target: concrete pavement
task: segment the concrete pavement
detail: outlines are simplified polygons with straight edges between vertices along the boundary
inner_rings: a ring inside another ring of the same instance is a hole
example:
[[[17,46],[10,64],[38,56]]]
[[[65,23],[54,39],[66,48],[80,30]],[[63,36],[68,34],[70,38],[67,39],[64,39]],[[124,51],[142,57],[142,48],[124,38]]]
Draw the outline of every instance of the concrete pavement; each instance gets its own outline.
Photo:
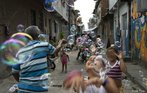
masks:
[[[139,71],[140,70],[144,72],[144,77],[146,77],[147,76],[145,72],[147,72],[147,71],[138,65],[134,65],[130,62],[126,62],[126,63],[128,70],[127,76],[128,78],[124,80],[123,81],[124,89],[124,93],[147,93],[146,89],[140,86],[141,83],[144,83],[138,78],[140,78]],[[60,86],[61,86],[66,75],[66,73],[61,73],[61,64],[59,60],[57,60],[57,67],[56,71],[52,73],[52,75],[54,79],[53,83],[54,82],[53,86],[54,84],[54,87],[51,87],[51,89],[49,93],[57,93],[59,92],[55,92],[59,90],[61,91],[60,93],[64,93],[68,92],[59,87]],[[80,70],[82,71],[84,75],[86,75],[86,71],[84,69],[84,64],[76,61],[76,59],[77,51],[72,51],[74,52],[70,52],[68,53],[70,57],[71,62],[68,65],[68,72],[69,72],[74,69]],[[139,83],[136,82],[140,82],[140,85]],[[139,84],[139,86],[137,85]]]
[[[123,84],[125,85],[124,92],[125,93],[147,93],[147,92],[146,92],[142,90],[146,90],[146,86],[144,85],[143,84],[142,80],[144,79],[140,78],[139,71],[142,71],[144,75],[144,78],[147,77],[146,69],[145,69],[138,65],[134,65],[130,62],[126,62],[128,70],[127,77],[128,75],[128,79],[127,80],[123,80]],[[61,73],[61,65],[62,67],[60,60],[58,60],[60,59],[56,60],[56,66],[57,66],[55,71],[51,72],[52,76],[51,74],[52,80],[50,88],[49,86],[49,92],[47,93],[74,93],[73,91],[71,92],[67,91],[62,88],[63,81],[65,78],[67,74],[68,73]],[[75,69],[80,70],[82,71],[83,75],[86,75],[86,72],[84,68],[85,65],[83,63],[79,62],[76,61],[76,59],[77,51],[71,51],[73,52],[68,52],[68,53],[70,57],[71,62],[68,63],[68,72],[69,72]],[[8,78],[0,81],[0,93],[8,93],[8,89],[14,84],[17,82],[12,78],[14,77],[10,77]]]
[[[141,87],[141,90],[142,88],[145,92],[146,91],[145,93],[147,93],[147,72],[147,68],[145,68],[137,64],[135,64],[132,62],[126,62],[127,68],[128,69],[127,76],[135,83]]]

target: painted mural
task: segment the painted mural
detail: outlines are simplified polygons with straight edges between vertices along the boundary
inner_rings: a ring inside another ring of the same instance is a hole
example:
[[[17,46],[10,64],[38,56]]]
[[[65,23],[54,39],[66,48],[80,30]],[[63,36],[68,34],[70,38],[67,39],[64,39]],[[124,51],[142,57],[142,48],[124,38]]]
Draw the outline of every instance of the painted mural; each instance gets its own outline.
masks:
[[[133,58],[138,58],[138,59],[142,58],[141,59],[147,62],[147,11],[145,12],[146,11],[142,12],[138,12],[137,9],[138,9],[137,6],[137,1],[135,0],[132,1],[132,7],[131,5],[132,10],[131,17],[131,26],[132,34],[131,32],[132,36],[132,50]]]

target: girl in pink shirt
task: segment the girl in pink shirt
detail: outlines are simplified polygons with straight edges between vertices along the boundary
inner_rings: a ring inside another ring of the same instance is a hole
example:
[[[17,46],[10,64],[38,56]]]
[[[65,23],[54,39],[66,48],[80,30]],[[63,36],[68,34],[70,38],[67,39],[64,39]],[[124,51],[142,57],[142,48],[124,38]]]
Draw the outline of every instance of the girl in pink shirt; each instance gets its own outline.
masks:
[[[65,68],[65,74],[67,71],[67,64],[69,61],[69,57],[67,53],[66,55],[66,53],[63,49],[61,55],[60,59],[61,57],[62,67],[62,71],[63,73]]]

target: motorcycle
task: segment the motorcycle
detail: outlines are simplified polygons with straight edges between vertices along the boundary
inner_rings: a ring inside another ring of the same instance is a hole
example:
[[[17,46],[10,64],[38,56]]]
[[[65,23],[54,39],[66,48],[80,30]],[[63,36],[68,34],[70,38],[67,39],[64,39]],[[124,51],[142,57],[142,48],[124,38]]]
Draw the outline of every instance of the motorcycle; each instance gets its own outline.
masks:
[[[47,63],[49,71],[51,70],[55,70],[56,66],[55,62],[53,61],[55,60],[49,57],[47,57]]]
[[[86,62],[87,60],[90,56],[90,52],[88,48],[83,48],[80,53],[80,58],[82,62]]]

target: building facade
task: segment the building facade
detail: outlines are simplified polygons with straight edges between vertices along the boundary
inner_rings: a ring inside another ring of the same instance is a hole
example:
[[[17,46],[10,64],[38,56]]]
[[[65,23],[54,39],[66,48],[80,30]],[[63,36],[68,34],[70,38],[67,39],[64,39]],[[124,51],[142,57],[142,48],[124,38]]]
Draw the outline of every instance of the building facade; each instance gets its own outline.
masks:
[[[98,26],[97,30],[97,34],[101,36],[102,39],[105,44],[106,47],[110,46],[110,42],[111,44],[114,43],[113,35],[113,31],[111,30],[113,30],[113,26],[110,25],[113,25],[113,18],[112,20],[113,16],[113,15],[109,13],[109,0],[97,0],[96,5],[94,10],[94,14],[96,14],[98,19],[97,22],[97,26]]]
[[[131,48],[130,44],[131,40],[130,35],[132,34],[128,34],[131,32],[129,27],[130,23],[129,19],[130,13],[130,8],[129,4],[131,4],[126,0],[98,0],[99,4],[96,4],[95,10],[97,14],[99,20],[98,23],[98,31],[100,34],[106,45],[106,47],[109,47],[110,45],[115,43],[115,41],[117,41],[121,42],[122,49],[125,54],[125,57],[128,58],[130,57]]]
[[[69,22],[69,7],[66,3],[65,0],[59,0],[56,2],[52,3],[52,7],[53,6],[55,11],[51,12],[48,12],[48,11],[44,9],[44,0],[24,0],[26,1],[19,0],[15,0],[11,1],[7,0],[0,0],[0,37],[1,35],[0,43],[4,42],[6,40],[14,33],[18,32],[16,28],[18,24],[20,24],[24,25],[25,28],[30,25],[37,25],[41,29],[42,33],[50,35],[49,36],[49,40],[54,40],[52,41],[56,42],[61,38],[61,34],[65,33],[66,35],[69,31],[68,32],[69,24],[71,22],[72,22],[73,25],[75,19],[74,14],[72,15],[70,20],[72,20],[72,21]],[[75,10],[70,10],[73,11]],[[73,13],[72,11],[71,13]]]
[[[131,37],[129,33],[130,33],[129,24],[130,24],[129,19],[130,12],[128,11],[130,10],[129,6],[129,2],[128,2],[121,0],[109,0],[109,6],[110,4],[109,11],[109,12],[113,14],[113,30],[114,42],[114,44],[116,40],[117,41],[121,42],[122,49],[124,53],[126,58],[129,58],[130,56],[131,48],[130,44],[131,40],[130,37]]]
[[[103,35],[108,38],[110,37],[110,33],[112,30],[112,37],[114,41],[110,43],[114,43],[116,41],[120,41],[122,46],[122,49],[125,54],[125,58],[132,58],[132,60],[137,60],[141,62],[146,64],[147,60],[146,56],[147,56],[147,42],[146,38],[147,34],[146,35],[147,28],[147,24],[146,26],[147,20],[147,1],[145,0],[109,0],[109,2],[108,11],[105,11],[105,5],[108,5],[103,3],[107,3],[107,1],[103,0],[97,0],[97,2],[99,2],[95,8],[94,12],[95,12],[100,20],[99,22],[98,20],[98,26],[99,30],[98,31],[102,36],[103,38]],[[107,16],[109,15],[104,15],[107,14],[105,13],[113,15],[108,17],[112,17],[111,18],[110,20]],[[100,12],[102,13],[99,13]],[[106,30],[107,29],[109,30]]]

